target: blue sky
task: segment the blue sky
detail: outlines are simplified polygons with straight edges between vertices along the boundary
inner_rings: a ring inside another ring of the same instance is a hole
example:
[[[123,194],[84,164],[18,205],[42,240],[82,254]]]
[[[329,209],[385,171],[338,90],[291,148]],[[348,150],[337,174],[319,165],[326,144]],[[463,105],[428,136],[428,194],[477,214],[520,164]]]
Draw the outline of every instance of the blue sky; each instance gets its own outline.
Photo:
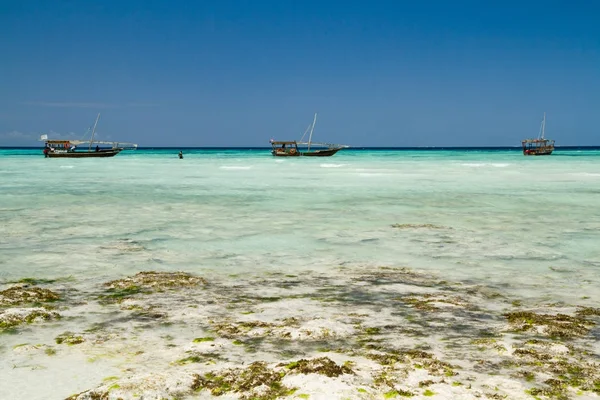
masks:
[[[544,110],[547,114],[547,135],[563,145],[600,145],[600,125],[594,120],[600,109],[600,2],[584,1],[345,1],[238,0],[200,1],[107,0],[71,1],[0,0],[0,145],[37,145],[34,139],[43,133],[82,136],[100,111],[99,138],[136,142],[143,146],[263,146],[271,139],[298,139],[317,111],[319,115],[313,139],[359,146],[488,146],[518,145],[523,137],[536,136]]]

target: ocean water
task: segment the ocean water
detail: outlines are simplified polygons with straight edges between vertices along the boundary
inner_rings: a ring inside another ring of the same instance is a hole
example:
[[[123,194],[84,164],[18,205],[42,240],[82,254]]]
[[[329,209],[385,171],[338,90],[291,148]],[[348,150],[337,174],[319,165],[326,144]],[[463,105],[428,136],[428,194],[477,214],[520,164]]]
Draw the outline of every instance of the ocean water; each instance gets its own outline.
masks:
[[[44,159],[37,150],[0,150],[0,273],[4,279],[32,276],[78,275],[107,277],[149,268],[223,271],[228,273],[259,269],[325,268],[346,264],[401,265],[438,271],[451,278],[534,284],[541,280],[552,294],[569,296],[574,290],[592,293],[600,267],[600,151],[556,151],[552,157],[527,158],[515,151],[343,151],[329,158],[284,159],[271,157],[265,150],[188,150],[180,161],[175,150],[151,150],[125,151],[110,160]],[[136,241],[145,251],[106,256],[110,248],[120,241]],[[393,229],[392,224],[433,224],[443,229]],[[552,279],[552,267],[572,271],[573,278]]]
[[[107,281],[145,271],[184,271],[234,284],[235,279],[264,274],[343,274],[354,268],[405,267],[464,284],[483,285],[527,301],[593,305],[600,301],[600,149],[558,150],[551,157],[525,157],[517,150],[343,150],[333,157],[285,159],[272,157],[267,150],[238,150],[184,149],[184,160],[177,159],[178,149],[129,150],[109,159],[44,159],[40,149],[0,149],[0,282],[5,284],[27,277],[53,279],[69,276],[74,282],[72,290],[87,291]],[[116,366],[107,362],[91,367],[72,353],[68,369],[72,387],[65,377],[60,395],[44,397],[44,390],[26,385],[28,374],[39,373],[40,387],[56,385],[51,373],[9,368],[14,359],[0,356],[0,372],[13,380],[1,379],[0,388],[16,398],[55,398],[93,387]],[[48,330],[32,329],[16,335],[0,335],[0,353],[11,354],[13,345],[23,342],[51,343],[62,327]],[[69,321],[70,330],[80,328],[91,320],[79,317]],[[87,314],[90,319],[102,313],[95,309]]]

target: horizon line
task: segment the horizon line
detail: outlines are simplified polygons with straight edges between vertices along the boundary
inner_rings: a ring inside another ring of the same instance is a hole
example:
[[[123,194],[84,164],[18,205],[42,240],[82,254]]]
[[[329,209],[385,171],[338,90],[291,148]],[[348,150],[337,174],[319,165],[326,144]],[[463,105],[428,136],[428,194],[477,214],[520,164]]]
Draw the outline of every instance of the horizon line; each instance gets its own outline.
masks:
[[[412,149],[425,150],[448,149],[521,149],[523,146],[351,146],[342,150],[407,150]],[[258,150],[271,149],[271,146],[138,146],[137,150],[162,149],[231,149]],[[600,144],[598,145],[569,145],[555,146],[555,148],[570,149],[600,148]],[[0,149],[39,149],[41,146],[0,146]]]

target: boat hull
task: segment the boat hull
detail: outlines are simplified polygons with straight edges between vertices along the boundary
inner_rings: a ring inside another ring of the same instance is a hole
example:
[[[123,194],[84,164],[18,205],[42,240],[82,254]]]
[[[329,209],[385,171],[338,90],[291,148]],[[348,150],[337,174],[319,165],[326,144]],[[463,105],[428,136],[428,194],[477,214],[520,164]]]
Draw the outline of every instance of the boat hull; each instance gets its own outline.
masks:
[[[523,151],[523,154],[526,156],[540,156],[551,155],[553,151],[554,150],[546,150],[540,151],[531,150],[527,151]]]
[[[47,154],[48,158],[99,158],[112,157],[116,155],[122,151],[122,149],[108,149],[110,150],[90,151],[85,151],[63,152],[50,152]]]
[[[326,149],[324,150],[307,151],[301,152],[297,152],[293,153],[277,151],[272,151],[272,155],[278,157],[297,157],[301,156],[310,157],[325,157],[332,156],[342,149]]]
[[[335,154],[342,149],[326,149],[324,150],[319,150],[313,151],[301,152],[302,156],[319,157],[333,156]]]

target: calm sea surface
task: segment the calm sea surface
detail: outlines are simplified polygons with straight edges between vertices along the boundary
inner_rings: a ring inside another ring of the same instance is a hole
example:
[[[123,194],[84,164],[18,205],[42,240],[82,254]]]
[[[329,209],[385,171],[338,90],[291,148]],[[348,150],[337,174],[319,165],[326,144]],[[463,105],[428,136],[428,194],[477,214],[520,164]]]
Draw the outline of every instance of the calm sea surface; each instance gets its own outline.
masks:
[[[44,159],[39,149],[0,149],[0,274],[2,278],[73,276],[105,279],[146,269],[236,272],[263,270],[324,269],[339,265],[397,265],[440,271],[449,278],[482,280],[527,287],[533,284],[555,297],[587,292],[596,296],[600,281],[600,150],[558,150],[550,157],[525,157],[518,151],[462,150],[435,151],[427,150],[402,151],[366,150],[343,151],[330,158],[274,159],[267,150],[185,150],[183,160],[177,159],[177,150],[148,150],[126,151],[109,159]],[[107,255],[106,248],[122,242],[137,242],[145,251]],[[433,227],[393,228],[393,224],[433,225]]]

